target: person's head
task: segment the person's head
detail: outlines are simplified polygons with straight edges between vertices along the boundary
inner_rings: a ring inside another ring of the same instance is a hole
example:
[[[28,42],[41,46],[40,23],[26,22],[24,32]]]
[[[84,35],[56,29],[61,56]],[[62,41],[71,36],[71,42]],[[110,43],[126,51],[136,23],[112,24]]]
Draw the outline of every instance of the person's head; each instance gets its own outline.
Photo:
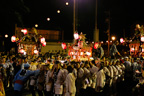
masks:
[[[64,63],[63,66],[64,69],[67,69],[67,64]]]
[[[134,63],[134,58],[132,58],[131,61],[131,63]]]
[[[71,73],[73,72],[73,67],[69,65],[67,68],[68,72]]]
[[[112,63],[112,65],[116,65],[116,61],[115,59]]]
[[[89,64],[92,69],[93,64],[94,65],[91,61]]]
[[[120,65],[120,61],[118,61],[120,60],[116,61],[116,65]]]
[[[95,60],[92,60],[91,63],[95,65]]]
[[[75,61],[72,61],[71,60],[70,64],[74,69]]]
[[[98,47],[101,47],[101,43],[100,44],[99,42]]]
[[[105,57],[102,58],[104,62],[105,60],[106,62],[106,58]]]
[[[16,62],[16,57],[13,57],[12,60],[14,62]]]
[[[2,59],[0,57],[0,64],[2,64]]]
[[[60,62],[59,61],[55,61],[54,66],[56,69],[60,69]]]
[[[90,68],[90,65],[87,63],[83,66],[88,69]]]
[[[127,56],[123,59],[126,61],[130,60],[129,59]]]
[[[47,59],[47,63],[50,64],[51,62],[50,58],[48,61]]]
[[[45,69],[44,65],[42,65],[41,64],[40,71],[44,71]]]
[[[28,61],[28,59],[26,57],[24,61],[26,64]]]
[[[40,58],[39,56],[38,61],[41,61],[41,57]]]
[[[113,61],[110,61],[109,64],[109,65],[113,65],[112,64]]]
[[[100,64],[100,59],[98,58],[96,59],[95,60],[95,61],[96,66],[99,62]]]
[[[109,65],[109,61],[106,61],[104,64],[105,67]]]
[[[133,58],[131,57],[133,56],[129,55],[129,59]]]
[[[117,41],[113,41],[113,44],[118,45],[120,43]]]
[[[4,57],[2,59],[4,60],[2,60],[4,64],[6,62],[6,58]]]
[[[103,69],[104,65],[104,62],[100,62],[99,67],[98,65],[99,70]]]
[[[80,67],[80,63],[78,61],[76,64],[76,68],[79,69]]]
[[[30,67],[30,65],[28,64],[24,64],[24,69],[28,70]]]
[[[84,64],[85,63],[81,62],[80,67],[83,68],[84,68]]]

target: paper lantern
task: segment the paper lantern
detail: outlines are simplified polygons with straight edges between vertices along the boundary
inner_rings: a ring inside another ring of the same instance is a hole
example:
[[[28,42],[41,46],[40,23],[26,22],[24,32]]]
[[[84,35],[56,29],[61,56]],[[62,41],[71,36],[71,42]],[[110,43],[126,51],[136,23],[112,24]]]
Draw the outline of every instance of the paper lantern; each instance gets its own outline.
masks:
[[[34,54],[38,54],[38,50],[34,50]]]
[[[46,46],[46,42],[45,42],[41,44],[43,45],[41,46]]]
[[[74,52],[70,52],[70,55],[74,55]]]
[[[65,51],[66,47],[66,43],[62,43],[62,49],[64,49]]]
[[[79,34],[78,33],[74,33],[74,39],[77,39],[75,40],[79,39]]]
[[[40,40],[41,43],[43,44],[45,42],[45,38],[43,36]]]
[[[97,49],[99,44],[98,43],[97,41],[94,45],[94,49]]]
[[[122,38],[120,38],[120,42],[123,43],[124,41],[124,39]]]
[[[22,53],[25,55],[26,55],[26,52]]]
[[[83,55],[83,52],[80,52],[80,55]]]
[[[25,52],[24,49],[20,49],[20,53],[23,54]]]
[[[141,36],[141,41],[144,42],[144,36]]]
[[[142,49],[142,52],[144,52],[144,49]]]
[[[25,36],[27,33],[27,29],[23,29],[22,28],[21,33],[22,31]]]
[[[135,49],[133,48],[131,48],[131,52],[134,52]]]
[[[86,52],[86,53],[89,57],[91,54],[90,52]]]
[[[16,37],[14,36],[11,37],[11,42],[16,42]]]

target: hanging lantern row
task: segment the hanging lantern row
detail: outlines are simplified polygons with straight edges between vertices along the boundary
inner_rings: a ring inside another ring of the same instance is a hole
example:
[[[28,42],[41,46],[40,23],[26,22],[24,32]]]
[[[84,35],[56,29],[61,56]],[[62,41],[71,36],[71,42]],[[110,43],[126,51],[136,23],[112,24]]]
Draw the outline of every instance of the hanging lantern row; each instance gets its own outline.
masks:
[[[46,42],[44,37],[43,36],[40,40],[40,41],[42,45],[42,46],[46,46]],[[19,39],[16,38],[16,36],[12,36],[11,38],[11,42],[15,42],[19,40]]]
[[[83,56],[85,53],[87,56],[91,56],[91,53],[89,52],[84,53],[84,52],[77,53],[73,52],[70,52],[70,55],[76,55],[80,54],[78,55]]]
[[[24,49],[23,48],[19,50],[19,53],[26,55],[26,53]],[[35,49],[34,52],[34,54],[38,54],[39,53],[38,50]]]

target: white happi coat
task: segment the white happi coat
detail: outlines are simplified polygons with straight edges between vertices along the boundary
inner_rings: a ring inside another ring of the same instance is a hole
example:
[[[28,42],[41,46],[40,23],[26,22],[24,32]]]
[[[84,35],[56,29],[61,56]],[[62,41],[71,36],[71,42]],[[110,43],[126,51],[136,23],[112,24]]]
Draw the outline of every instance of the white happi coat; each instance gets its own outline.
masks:
[[[118,71],[115,66],[112,66],[113,70],[113,74],[114,72],[113,77],[114,75],[113,79],[115,82],[118,78]]]
[[[78,79],[82,78],[84,74],[84,71],[81,67],[78,71],[77,69],[77,77]]]
[[[109,66],[108,68],[110,72],[110,79],[111,77],[110,82],[110,87],[112,85],[114,74],[112,66]]]
[[[92,80],[92,82],[91,87],[94,88],[95,88],[96,84],[97,73],[98,71],[98,66],[97,68],[94,64],[89,70],[90,70],[91,76],[90,76]]]
[[[118,77],[121,77],[122,73],[122,71],[121,66],[116,65],[116,69],[118,70]]]
[[[84,66],[83,70],[84,68],[84,75],[85,79],[84,77],[82,81],[83,81],[83,89],[86,89],[88,85],[90,87],[92,83],[92,80],[89,79],[90,75],[90,71],[86,68]]]
[[[103,69],[104,73],[108,75],[109,77],[111,75],[110,72],[107,67],[104,67]]]
[[[124,72],[125,70],[125,65],[122,64],[118,66],[121,66],[122,71]]]
[[[77,78],[77,69],[74,68],[73,73],[76,78]]]
[[[68,70],[67,69],[63,69],[64,73],[63,78],[64,78],[64,82],[65,81],[68,74]],[[63,95],[65,94],[66,86],[64,83],[63,90],[64,90]]]
[[[106,76],[106,83],[110,85],[109,82],[110,84],[110,78],[107,78],[107,76],[110,77],[110,72],[108,68],[106,67],[104,67],[103,70]]]
[[[52,76],[52,70],[50,70],[47,72],[46,79],[46,91],[49,91],[47,92],[52,91],[53,91],[52,87],[52,83],[53,85],[51,74]]]
[[[60,69],[57,75],[57,79],[55,83],[54,84],[54,90],[55,94],[62,94],[63,92],[63,85],[62,85],[64,82],[64,71],[61,69]]]
[[[37,69],[36,65],[30,65],[30,69],[33,71]]]
[[[63,75],[64,79],[65,80],[68,74],[68,70],[67,69],[63,69],[64,73]]]
[[[106,80],[104,71],[103,70],[102,68],[99,72],[98,70],[96,83],[96,88],[99,87],[103,88],[105,85],[105,80]]]
[[[83,82],[82,82],[84,74],[84,70],[81,68],[77,70],[77,74],[76,85],[77,93],[79,93],[79,91],[82,86]]]
[[[69,73],[66,78],[65,82],[66,88],[66,92],[65,96],[75,96],[76,90],[75,81],[76,79],[73,73]]]

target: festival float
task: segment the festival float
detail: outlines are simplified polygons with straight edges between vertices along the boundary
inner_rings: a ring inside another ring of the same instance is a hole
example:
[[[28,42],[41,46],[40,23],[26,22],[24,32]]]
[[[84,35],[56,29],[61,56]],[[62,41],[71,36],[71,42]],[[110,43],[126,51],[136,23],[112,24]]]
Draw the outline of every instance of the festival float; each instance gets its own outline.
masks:
[[[71,60],[83,61],[90,60],[92,56],[92,47],[90,45],[86,44],[85,40],[86,38],[84,33],[83,35],[82,31],[80,34],[76,33],[74,33],[74,40],[72,44],[68,44],[68,56],[72,57],[71,58]],[[63,49],[66,47],[66,44],[64,43],[62,43]]]
[[[144,57],[144,43],[143,45],[144,39],[144,29],[143,25],[141,26],[138,24],[137,23],[134,36],[130,42],[129,46],[130,50],[130,55],[133,57],[140,57],[138,56]]]
[[[15,35],[16,36],[12,36],[11,38],[11,42],[16,42],[18,47],[18,53],[20,53],[26,55],[38,55],[40,51],[42,46],[46,46],[46,43],[45,38],[40,35],[38,35],[37,30],[35,28],[31,28],[25,29],[17,28]]]

